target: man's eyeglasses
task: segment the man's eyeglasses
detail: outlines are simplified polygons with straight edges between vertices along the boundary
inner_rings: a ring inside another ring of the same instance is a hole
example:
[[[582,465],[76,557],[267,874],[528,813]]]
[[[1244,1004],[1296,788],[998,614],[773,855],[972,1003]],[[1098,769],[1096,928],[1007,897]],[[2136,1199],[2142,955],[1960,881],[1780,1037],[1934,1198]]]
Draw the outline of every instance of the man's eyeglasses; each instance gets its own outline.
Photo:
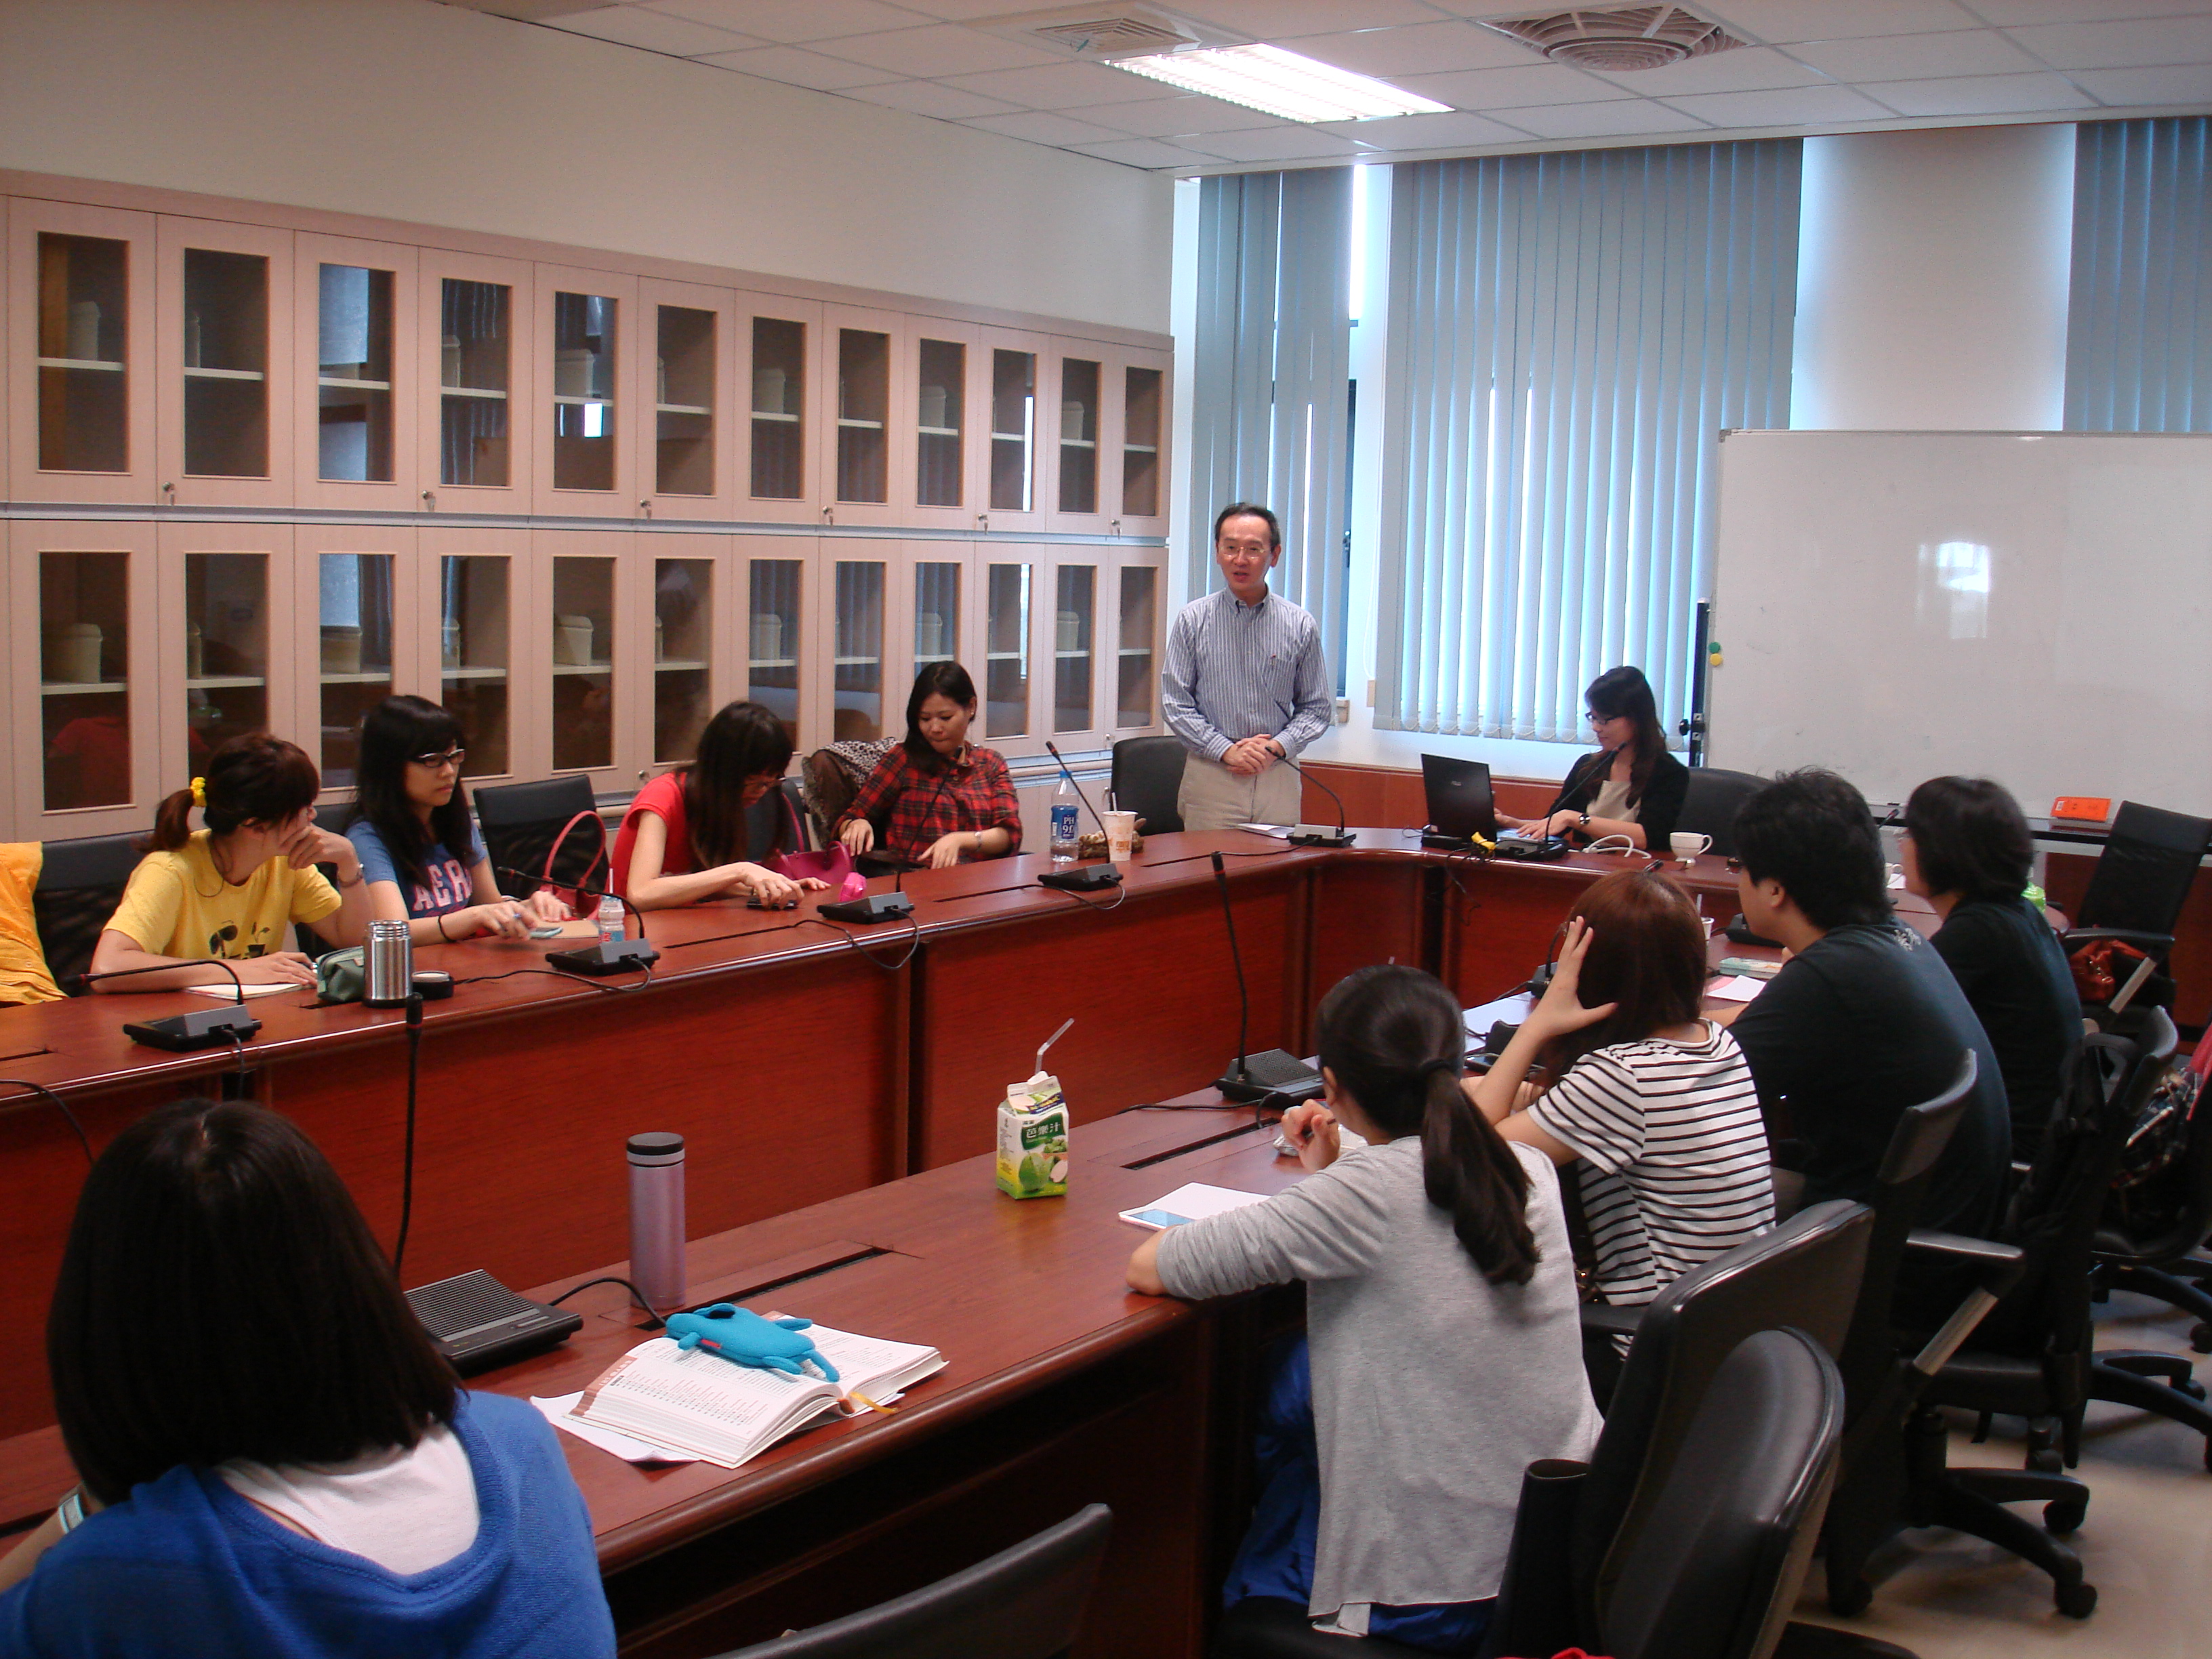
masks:
[[[445,751],[419,754],[410,757],[414,763],[434,772],[449,768],[456,771],[461,768],[467,752],[465,748],[456,748]]]

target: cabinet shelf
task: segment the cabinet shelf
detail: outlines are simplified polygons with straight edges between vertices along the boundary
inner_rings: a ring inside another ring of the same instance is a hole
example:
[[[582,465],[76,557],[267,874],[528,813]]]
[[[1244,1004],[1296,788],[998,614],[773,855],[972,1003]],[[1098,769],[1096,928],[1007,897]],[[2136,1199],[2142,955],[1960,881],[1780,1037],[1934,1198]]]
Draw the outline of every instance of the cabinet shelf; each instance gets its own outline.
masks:
[[[1054,651],[1054,659],[1060,660],[1067,660],[1077,659],[1088,660],[1094,653],[1090,651]]]
[[[477,679],[492,679],[506,678],[509,672],[505,665],[447,665],[441,669],[441,678],[447,681]]]
[[[749,666],[753,669],[778,669],[796,668],[798,665],[796,658],[781,658],[778,659],[752,659],[749,660]]]
[[[94,360],[42,356],[37,359],[39,368],[68,370],[121,373],[125,371],[125,364],[120,361]]]
[[[191,380],[226,380],[252,382],[262,382],[266,377],[263,371],[235,369],[197,366],[185,366],[182,372],[185,379]]]
[[[127,682],[118,680],[112,682],[72,682],[43,683],[40,687],[41,696],[108,695],[127,690]]]
[[[551,666],[554,676],[603,675],[611,673],[615,666],[611,661],[584,664],[556,664]]]
[[[884,422],[840,416],[836,423],[840,428],[848,428],[878,431],[884,430]]]
[[[1028,653],[1021,651],[992,651],[986,653],[986,661],[1006,660],[1016,661],[1024,660]]]
[[[1061,448],[1096,449],[1097,446],[1095,441],[1064,438],[1060,441]]]
[[[1158,453],[1157,446],[1129,443],[1125,443],[1122,447],[1126,453],[1149,454],[1155,454]]]
[[[883,659],[878,656],[841,656],[833,658],[833,665],[840,667],[849,666],[878,666]]]
[[[781,411],[755,410],[750,412],[754,421],[788,423],[796,423],[800,418],[798,415]]]
[[[705,659],[665,658],[657,660],[654,665],[656,672],[695,672],[705,670],[709,665]]]
[[[218,675],[187,678],[184,684],[187,690],[258,688],[266,685],[265,678],[258,676]],[[375,677],[387,678],[388,675]]]
[[[1003,433],[994,431],[990,434],[994,441],[1017,443],[1026,443],[1030,441],[1027,435],[1020,433]]]
[[[504,390],[447,385],[441,387],[442,396],[453,398],[467,398],[505,401],[509,394]]]
[[[320,684],[326,685],[353,684],[374,684],[390,682],[393,678],[392,670],[387,667],[343,672],[323,672],[319,677]],[[456,671],[446,671],[449,675]]]
[[[956,428],[928,426],[921,426],[917,429],[920,435],[958,439],[962,434],[960,429]]]
[[[1126,647],[1121,648],[1118,654],[1123,657],[1148,657],[1152,653],[1150,647]]]
[[[655,404],[656,411],[659,413],[705,416],[711,416],[714,410],[709,406],[664,403]]]
[[[392,383],[387,380],[328,376],[321,376],[317,380],[319,386],[342,389],[390,392]]]
[[[612,398],[567,394],[554,394],[552,400],[556,405],[567,406],[589,406],[612,407],[613,401]]]

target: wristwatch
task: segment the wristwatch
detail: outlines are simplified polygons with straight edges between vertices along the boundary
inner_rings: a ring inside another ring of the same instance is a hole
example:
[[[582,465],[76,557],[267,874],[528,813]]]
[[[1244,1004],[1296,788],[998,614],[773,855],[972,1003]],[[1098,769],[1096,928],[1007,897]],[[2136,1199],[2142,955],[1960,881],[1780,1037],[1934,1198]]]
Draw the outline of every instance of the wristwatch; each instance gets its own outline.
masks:
[[[1589,831],[1591,821],[1589,815],[1586,811],[1578,815],[1578,827],[1580,830],[1585,833]]]

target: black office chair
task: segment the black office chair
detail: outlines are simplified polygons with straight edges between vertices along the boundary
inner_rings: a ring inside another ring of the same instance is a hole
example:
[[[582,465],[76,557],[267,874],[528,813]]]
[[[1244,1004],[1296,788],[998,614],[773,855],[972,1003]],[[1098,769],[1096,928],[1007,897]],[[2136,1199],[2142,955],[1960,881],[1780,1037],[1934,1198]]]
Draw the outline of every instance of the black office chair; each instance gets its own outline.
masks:
[[[1106,1505],[1093,1503],[1069,1519],[975,1565],[911,1594],[854,1614],[723,1655],[721,1659],[1060,1659],[1073,1647],[1111,1532],[1113,1514]]]
[[[1733,829],[1735,814],[1743,801],[1764,786],[1766,781],[1751,774],[1705,767],[1689,768],[1687,790],[1675,827],[1678,831],[1711,836],[1711,853],[1725,857],[1735,855]]]
[[[802,797],[798,778],[787,777],[745,811],[746,859],[757,862],[771,856],[771,848],[779,853],[818,851],[823,844],[817,835],[816,823]],[[793,842],[792,826],[797,824],[797,840]]]
[[[2212,1255],[2205,1248],[2212,1234],[2212,1090],[2202,1091],[2189,1115],[2179,1156],[2171,1165],[2108,1201],[2095,1241],[2097,1267],[2094,1281],[2100,1294],[2119,1288],[2154,1297],[2195,1317],[2189,1344],[2198,1353],[2212,1353]],[[2183,1110],[2183,1097],[2176,1092],[2161,1098],[2154,1093],[2153,1111]]]
[[[2142,952],[2148,960],[2117,988],[2110,1006],[2085,1006],[2085,1013],[2099,1023],[2138,1001],[2171,1008],[2176,988],[2166,972],[2174,930],[2203,859],[2212,849],[2212,821],[2125,801],[2122,802],[2070,928],[2061,938],[2069,956],[2097,939],[2115,939]]]
[[[597,815],[593,792],[587,779],[574,775],[537,782],[489,787],[473,792],[473,803],[483,837],[502,893],[517,900],[529,896],[540,885],[557,839],[560,856],[553,862],[552,885],[601,889],[606,879],[605,859],[610,846],[604,823]],[[586,817],[562,839],[563,830],[580,814]]]
[[[1798,1330],[1755,1332],[1733,1348],[1716,1370],[1687,1425],[1672,1474],[1653,1504],[1651,1522],[1624,1559],[1592,1650],[1624,1659],[1766,1659],[1773,1651],[1804,1576],[1835,1469],[1844,1413],[1842,1385],[1832,1361],[1820,1343]],[[1243,1602],[1225,1617],[1212,1659],[1264,1659],[1302,1656],[1320,1659],[1410,1659],[1416,1650],[1375,1638],[1348,1647],[1344,1638],[1314,1632],[1296,1605],[1281,1601]],[[1546,1462],[1531,1468],[1532,1483],[1571,1478],[1581,1465]],[[1535,1651],[1486,1644],[1486,1651]]]
[[[40,872],[32,896],[34,917],[43,954],[58,987],[67,994],[85,994],[89,988],[71,981],[89,969],[99,937],[112,916],[141,855],[137,835],[113,835],[45,842]]]
[[[1181,739],[1170,734],[1120,739],[1112,749],[1111,790],[1120,810],[1136,812],[1141,830],[1147,835],[1179,833],[1184,827],[1179,811],[1179,793],[1188,753]]]

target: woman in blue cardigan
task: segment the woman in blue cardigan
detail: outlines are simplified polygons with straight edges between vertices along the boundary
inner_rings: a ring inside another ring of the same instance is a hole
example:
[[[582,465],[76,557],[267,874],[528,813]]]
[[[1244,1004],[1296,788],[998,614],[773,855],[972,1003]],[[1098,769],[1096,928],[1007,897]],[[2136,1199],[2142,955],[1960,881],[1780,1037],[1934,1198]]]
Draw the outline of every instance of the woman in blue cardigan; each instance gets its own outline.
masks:
[[[95,1163],[78,1201],[48,1324],[48,1361],[63,1438],[82,1484],[0,1565],[0,1651],[13,1656],[416,1654],[462,1658],[611,1659],[616,1650],[587,1513],[550,1427],[526,1401],[463,1391],[416,1321],[350,1195],[320,1152],[287,1118],[249,1104],[190,1100],[160,1108],[124,1131]]]

